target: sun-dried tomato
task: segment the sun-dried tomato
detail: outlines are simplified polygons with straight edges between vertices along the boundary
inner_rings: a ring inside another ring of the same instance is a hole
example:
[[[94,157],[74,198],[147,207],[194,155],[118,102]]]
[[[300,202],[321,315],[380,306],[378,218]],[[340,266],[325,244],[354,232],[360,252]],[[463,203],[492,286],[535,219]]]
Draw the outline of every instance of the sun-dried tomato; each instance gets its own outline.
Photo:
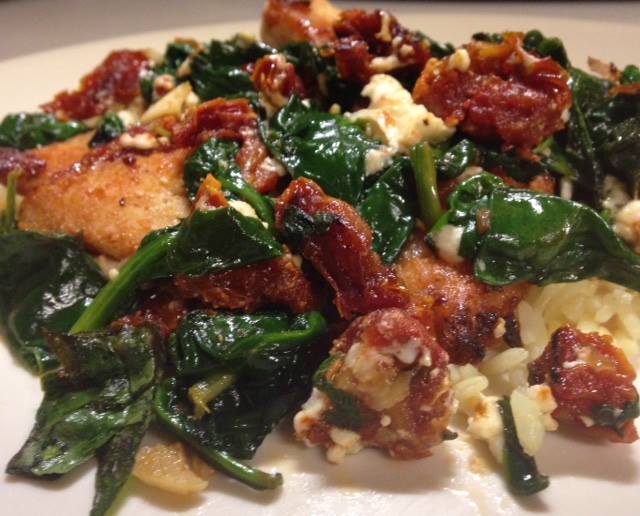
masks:
[[[621,349],[613,345],[611,337],[594,333],[584,333],[568,326],[556,330],[543,354],[530,365],[530,383],[548,383],[558,406],[552,416],[560,421],[572,424],[592,435],[614,442],[631,443],[639,438],[633,422],[634,404],[637,410],[638,394],[633,384],[636,373]]]
[[[372,239],[371,230],[352,206],[343,201],[327,196],[317,184],[305,178],[301,178],[292,182],[277,201],[276,216],[276,226],[282,231],[288,207],[295,207],[311,217],[322,215],[331,217],[332,221],[326,232],[309,236],[303,243],[302,253],[333,288],[336,294],[335,303],[342,317],[349,319],[356,314],[363,314],[379,308],[396,307],[403,307],[407,305],[407,296],[391,269],[383,265],[379,257],[371,248]]]
[[[413,94],[415,101],[424,104],[428,109],[451,125],[457,125],[462,132],[484,141],[502,143],[505,148],[516,148],[525,151],[534,147],[546,138],[564,127],[563,114],[571,104],[571,92],[569,86],[569,73],[551,58],[538,58],[526,52],[522,47],[522,33],[506,33],[502,43],[473,42],[465,46],[470,58],[469,68],[465,70],[452,66],[452,58],[429,61],[415,87]]]
[[[114,103],[127,105],[140,94],[140,75],[150,67],[150,61],[144,52],[127,50],[121,50],[110,53],[100,65],[82,79],[78,91],[62,91],[55,96],[54,100],[42,106],[45,111],[53,113],[60,118],[81,120],[104,114]]]

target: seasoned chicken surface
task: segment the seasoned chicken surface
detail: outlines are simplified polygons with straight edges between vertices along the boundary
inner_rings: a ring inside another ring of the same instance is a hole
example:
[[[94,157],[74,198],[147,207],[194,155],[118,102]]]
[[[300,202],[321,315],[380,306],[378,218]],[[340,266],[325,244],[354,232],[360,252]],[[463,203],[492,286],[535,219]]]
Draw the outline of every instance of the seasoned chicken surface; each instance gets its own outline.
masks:
[[[46,163],[44,169],[31,177],[24,177],[20,187],[25,196],[19,215],[19,227],[24,230],[81,235],[89,250],[118,259],[127,258],[135,252],[141,240],[151,231],[176,224],[189,213],[190,205],[186,197],[182,178],[184,161],[189,149],[151,152],[143,154],[124,151],[113,156],[90,159],[96,153],[88,154],[87,143],[90,135],[82,135],[63,143],[52,145],[30,152]]]

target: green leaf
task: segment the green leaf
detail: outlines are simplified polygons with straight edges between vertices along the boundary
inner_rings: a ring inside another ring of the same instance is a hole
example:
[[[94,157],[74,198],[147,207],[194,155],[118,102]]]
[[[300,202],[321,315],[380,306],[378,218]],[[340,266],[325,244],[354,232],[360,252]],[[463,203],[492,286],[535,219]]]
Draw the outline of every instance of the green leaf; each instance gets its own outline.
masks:
[[[627,65],[624,69],[621,74],[620,80],[621,84],[631,84],[640,83],[640,68],[635,65]]]
[[[610,166],[616,171],[616,175],[625,179],[631,193],[633,197],[637,197],[640,192],[640,117],[627,119],[612,127],[609,138],[604,144],[602,149]]]
[[[159,419],[167,428],[189,444],[209,465],[252,488],[259,490],[274,489],[282,485],[282,475],[278,473],[269,474],[249,466],[232,457],[229,453],[219,450],[215,435],[210,434],[183,409],[175,378],[167,378],[158,390],[155,397],[155,412]]]
[[[535,459],[524,451],[519,441],[511,409],[509,397],[505,397],[498,401],[498,406],[503,422],[504,439],[503,460],[508,487],[513,494],[524,496],[531,496],[549,487],[549,477],[539,474]]]
[[[190,201],[194,201],[199,188],[202,182],[208,174],[213,175],[221,184],[228,197],[233,196],[238,197],[252,206],[260,219],[268,223],[270,227],[274,228],[274,218],[272,205],[244,180],[242,172],[235,160],[240,147],[236,142],[218,140],[214,138],[200,146],[187,160],[185,164],[184,175],[185,184]]]
[[[464,228],[459,253],[474,262],[474,274],[481,281],[496,286],[525,281],[540,285],[581,280],[596,277],[640,291],[640,259],[613,231],[603,218],[586,206],[557,197],[538,193],[528,190],[510,189],[494,177],[487,174],[482,174],[462,183],[450,198],[450,209],[432,231],[432,235],[445,224],[452,224]],[[488,227],[481,230],[477,227],[476,219],[480,210],[485,210],[488,217]]]
[[[327,379],[327,375],[331,368],[336,362],[344,360],[344,353],[334,353],[321,364],[313,376],[313,382],[315,387],[326,394],[331,401],[332,407],[330,411],[326,414],[325,419],[331,425],[355,431],[360,430],[365,424],[365,418],[360,409],[357,399],[347,392],[336,387]]]
[[[525,34],[523,41],[524,48],[529,51],[534,51],[543,57],[550,57],[560,64],[561,66],[566,67],[570,65],[570,63],[562,40],[556,37],[545,37],[539,30],[531,30]]]
[[[78,241],[69,237],[56,238],[26,231],[11,231],[0,235],[0,319],[3,330],[14,351],[30,369],[40,373],[56,366],[58,362],[45,341],[44,330],[66,332],[91,302],[105,282],[95,263],[84,251]]]
[[[163,62],[157,65],[143,76],[140,81],[140,87],[142,95],[148,105],[155,101],[154,94],[154,81],[160,75],[167,74],[176,78],[177,70],[184,61],[195,51],[193,47],[187,44],[177,43],[174,42],[167,45],[164,56]]]
[[[23,150],[30,149],[66,140],[87,131],[88,127],[82,123],[73,121],[65,122],[57,120],[53,115],[40,113],[29,114],[24,113],[6,115],[0,124],[0,146],[11,147]]]
[[[114,113],[105,114],[97,128],[95,133],[88,145],[93,148],[107,143],[117,138],[124,132],[125,128],[124,124],[120,118]]]
[[[342,199],[352,204],[357,203],[363,191],[365,175],[365,157],[367,152],[379,148],[379,144],[367,138],[360,127],[350,122],[344,117],[314,110],[305,106],[298,97],[292,97],[288,104],[276,114],[264,131],[265,141],[274,156],[282,162],[293,178],[305,177],[318,183],[328,195]]]
[[[595,425],[612,429],[621,436],[623,436],[623,428],[628,422],[640,417],[640,406],[637,398],[632,402],[630,401],[625,403],[621,410],[617,408],[606,404],[592,407],[592,414]]]
[[[282,256],[282,247],[260,221],[245,216],[230,207],[205,212],[196,211],[179,225],[151,233],[143,241],[138,251],[121,269],[116,279],[109,282],[100,292],[95,300],[72,327],[71,333],[98,329],[109,323],[114,315],[131,297],[138,286],[149,280],[177,275],[202,275],[219,272]]]
[[[61,370],[48,372],[42,379],[44,398],[37,413],[35,426],[23,447],[11,460],[7,468],[9,474],[42,477],[55,477],[68,472],[91,458],[116,435],[131,425],[138,425],[148,417],[148,408],[151,401],[149,390],[153,388],[160,362],[156,353],[157,335],[146,327],[136,329],[126,328],[117,333],[99,332],[70,337],[62,334],[50,335],[50,344],[62,364]],[[107,460],[115,460],[114,456],[107,455]]]
[[[363,200],[358,207],[359,212],[370,227],[373,235],[372,249],[378,253],[384,262],[389,264],[394,262],[415,227],[415,214],[417,210],[414,186],[410,161],[404,157],[396,157],[388,168],[380,177],[366,192]]]
[[[477,148],[474,143],[466,139],[464,139],[446,151],[441,157],[436,160],[436,166],[439,177],[445,179],[454,179],[464,172],[466,168],[475,164],[480,156]]]
[[[322,213],[312,216],[296,206],[289,206],[285,209],[282,223],[282,227],[280,231],[282,238],[294,249],[301,249],[305,241],[312,236],[326,233],[338,217],[330,213]]]

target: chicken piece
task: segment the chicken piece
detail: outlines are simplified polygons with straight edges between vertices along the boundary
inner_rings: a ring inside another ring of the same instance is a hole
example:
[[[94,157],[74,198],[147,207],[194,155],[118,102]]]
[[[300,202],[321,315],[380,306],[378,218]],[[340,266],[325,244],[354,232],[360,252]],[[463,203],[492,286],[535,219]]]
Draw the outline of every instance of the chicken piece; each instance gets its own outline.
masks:
[[[340,15],[340,10],[336,8],[327,0],[313,0],[309,1],[291,0],[268,0],[262,16],[261,39],[268,44],[277,48],[284,46],[289,43],[307,41],[317,46],[325,45],[335,39],[335,33],[333,29],[333,25]]]
[[[55,114],[57,118],[66,119],[82,120],[104,114],[109,108],[115,104],[126,106],[140,95],[140,79],[143,73],[151,67],[151,62],[143,51],[120,50],[110,53],[100,65],[82,79],[78,90],[72,92],[64,91],[57,94],[54,100],[42,106],[45,111]]]
[[[377,254],[371,249],[372,237],[370,228],[353,207],[345,202],[326,195],[316,183],[303,177],[291,182],[289,186],[278,199],[276,209],[276,228],[286,234],[289,218],[297,215],[307,216],[311,221],[323,219],[329,224],[322,229],[318,228],[310,234],[302,236],[302,254],[333,288],[336,294],[335,303],[341,316],[348,320],[356,314],[365,314],[376,309],[392,307],[403,307],[407,305],[407,296],[392,270],[384,265]]]
[[[549,385],[558,406],[553,413],[553,417],[562,423],[567,423],[582,429],[586,434],[618,443],[631,443],[639,438],[633,420],[639,416],[638,394],[633,384],[636,373],[621,349],[613,345],[611,337],[594,333],[586,334],[566,325],[555,332],[542,355],[530,365],[530,383],[535,384],[545,383]]]
[[[285,307],[295,313],[303,313],[318,308],[320,300],[311,283],[302,270],[299,262],[289,253],[282,257],[213,275],[198,277],[179,277],[175,279],[175,286],[183,298],[197,298],[213,308],[239,310],[251,312],[263,307],[276,305]]]
[[[417,232],[411,238],[397,261],[395,269],[399,279],[408,290],[417,317],[432,320],[439,344],[448,352],[451,362],[455,364],[477,363],[484,357],[486,348],[503,344],[502,338],[508,335],[500,329],[515,324],[514,310],[527,293],[530,286],[524,283],[500,287],[493,287],[475,280],[470,263],[452,264],[437,258],[424,242],[424,234]]]
[[[463,132],[481,140],[492,142],[501,142],[505,148],[516,148],[526,153],[546,138],[564,127],[563,115],[571,105],[571,93],[568,72],[550,58],[539,59],[522,48],[522,33],[505,33],[501,43],[474,41],[443,60],[432,59],[428,62],[415,86],[413,94],[415,101],[423,104],[432,112],[446,121],[448,125],[456,126]]]
[[[186,197],[182,176],[184,161],[190,149],[178,149],[141,153],[136,149],[123,149],[117,141],[109,145],[110,155],[105,148],[90,152],[78,161],[80,136],[73,140],[32,152],[46,159],[46,170],[24,185],[25,196],[20,208],[19,217],[19,229],[81,236],[89,250],[117,259],[124,259],[135,253],[141,240],[151,231],[176,224],[190,213],[190,205]]]
[[[392,457],[400,459],[414,459],[431,456],[430,449],[442,441],[453,410],[453,394],[447,366],[448,360],[447,354],[437,343],[433,332],[401,309],[386,309],[376,311],[354,320],[349,327],[333,344],[327,370],[319,370],[322,378],[318,380],[310,398],[294,418],[296,437],[310,446],[321,445],[327,447],[327,459],[339,464],[347,453],[355,453],[364,447],[376,447],[386,450]]]

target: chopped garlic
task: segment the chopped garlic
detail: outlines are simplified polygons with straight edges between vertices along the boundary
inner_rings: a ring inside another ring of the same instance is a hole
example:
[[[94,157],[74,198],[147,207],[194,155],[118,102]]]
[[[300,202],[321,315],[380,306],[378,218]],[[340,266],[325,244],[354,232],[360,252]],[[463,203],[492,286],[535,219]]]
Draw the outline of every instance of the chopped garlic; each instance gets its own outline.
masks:
[[[370,176],[374,175],[381,171],[390,161],[393,154],[389,148],[383,146],[377,149],[369,149],[365,155],[365,175]]]
[[[425,141],[435,143],[445,140],[454,134],[455,129],[446,126],[443,120],[430,113],[424,106],[415,104],[409,92],[394,78],[389,75],[379,74],[373,76],[370,81],[362,90],[362,95],[370,99],[369,107],[347,115],[349,119],[365,121],[367,131],[370,136],[380,139],[387,144],[393,153],[399,152],[408,153],[411,147],[418,143]]]
[[[170,115],[179,116],[187,106],[187,102],[192,92],[191,86],[189,82],[184,82],[154,103],[141,115],[141,122],[146,123],[159,118]]]

